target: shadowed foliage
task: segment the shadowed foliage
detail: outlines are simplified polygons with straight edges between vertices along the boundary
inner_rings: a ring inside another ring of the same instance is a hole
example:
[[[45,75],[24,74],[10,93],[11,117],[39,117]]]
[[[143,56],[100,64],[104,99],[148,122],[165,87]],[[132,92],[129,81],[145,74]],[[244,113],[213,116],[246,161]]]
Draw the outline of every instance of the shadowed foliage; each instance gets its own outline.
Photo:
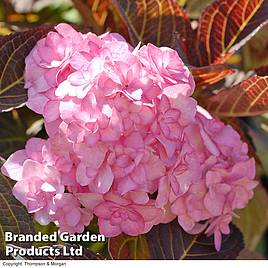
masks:
[[[5,245],[6,245],[4,237],[4,233],[7,231],[14,233],[12,234],[17,234],[34,233],[34,227],[33,222],[31,217],[26,210],[21,204],[20,202],[16,200],[12,193],[13,182],[9,179],[0,173],[0,208],[1,206],[0,213],[0,257],[5,255]],[[24,246],[26,247],[30,245],[29,243],[19,243],[18,245]]]
[[[181,228],[176,219],[174,221],[168,224],[160,224],[153,227],[152,230],[143,236],[136,237],[132,237],[124,235],[113,238],[110,239],[109,248],[111,256],[115,259],[147,259],[172,260],[195,259],[235,259],[244,246],[242,234],[240,232],[234,225],[231,225],[231,231],[229,235],[223,236],[221,250],[217,252],[214,245],[213,237],[208,237],[204,234],[196,235],[191,235],[187,233]]]

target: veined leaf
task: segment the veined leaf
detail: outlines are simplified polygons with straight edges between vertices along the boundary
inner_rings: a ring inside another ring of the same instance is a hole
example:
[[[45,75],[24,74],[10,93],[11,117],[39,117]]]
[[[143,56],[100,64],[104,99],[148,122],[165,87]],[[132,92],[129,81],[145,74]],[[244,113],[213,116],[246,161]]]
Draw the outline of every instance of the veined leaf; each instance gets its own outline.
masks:
[[[200,52],[200,62],[202,66],[215,62],[219,62],[222,56],[224,56],[229,52],[233,52],[237,50],[259,30],[268,20],[268,0],[218,0],[205,9],[199,21],[199,27],[198,29],[197,40]]]
[[[217,65],[213,65],[201,67],[190,67],[190,70],[195,80],[196,87],[198,88],[214,84],[220,81],[226,77],[228,75],[233,73],[234,71],[223,64],[215,64]]]
[[[0,173],[0,208],[1,206],[0,213],[0,258],[5,255],[5,249],[6,243],[4,237],[4,232],[8,231],[17,234],[21,234],[30,233],[34,234],[34,227],[32,219],[24,207],[16,200],[12,194],[12,189],[13,185],[12,181]],[[18,245],[27,247],[30,243],[21,243]]]
[[[204,259],[235,259],[243,247],[243,237],[239,230],[233,225],[230,226],[231,232],[229,235],[223,237],[222,242],[221,249],[218,253],[214,248],[213,236],[208,238],[205,234],[195,235],[190,235],[181,229],[176,219],[175,221],[169,224],[160,224],[154,227],[150,232],[146,234],[146,237],[150,251],[151,259],[195,259],[199,260]]]
[[[268,112],[268,76],[260,76],[256,75],[247,79],[241,83],[237,85],[230,88],[225,88],[221,90],[218,94],[210,97],[205,101],[206,107],[209,111],[213,112],[219,116],[235,117],[250,116],[258,115],[264,113]]]
[[[176,219],[174,221],[168,224],[160,224],[153,227],[150,232],[142,236],[134,237],[123,235],[115,238],[111,238],[109,244],[109,249],[111,256],[115,259],[139,259],[137,258],[146,259],[151,259],[155,260],[160,259],[171,259],[175,260],[190,259],[235,259],[243,247],[243,240],[242,235],[238,229],[233,225],[231,225],[231,232],[228,236],[223,236],[221,251],[217,252],[214,245],[213,237],[208,237],[204,234],[196,235],[191,235],[187,233],[181,228]],[[137,252],[137,253],[133,255],[133,251]]]
[[[45,35],[54,28],[51,26],[40,26],[24,32],[13,33],[7,36],[0,37],[0,112],[12,109],[21,105],[26,101],[27,97],[27,93],[24,87],[23,76],[25,63],[24,65],[25,58],[30,52],[38,40],[45,36]]]
[[[150,42],[158,46],[166,46],[173,47],[174,43],[173,35],[177,31],[184,39],[193,33],[192,32],[190,21],[186,13],[175,0],[113,0],[114,3],[128,27],[131,38],[134,46],[138,44],[140,41],[145,44]]]

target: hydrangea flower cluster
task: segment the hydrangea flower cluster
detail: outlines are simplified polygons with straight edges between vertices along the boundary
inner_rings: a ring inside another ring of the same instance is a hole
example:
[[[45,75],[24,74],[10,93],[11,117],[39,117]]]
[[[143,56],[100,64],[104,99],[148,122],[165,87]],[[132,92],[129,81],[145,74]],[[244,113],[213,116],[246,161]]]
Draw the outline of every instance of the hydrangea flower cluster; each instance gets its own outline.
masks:
[[[220,249],[221,235],[230,233],[229,224],[235,214],[233,210],[245,207],[249,199],[253,196],[255,169],[254,159],[249,159],[247,145],[241,141],[237,132],[213,117],[191,97],[195,86],[193,78],[175,50],[164,47],[158,48],[151,44],[140,47],[133,48],[118,34],[108,33],[97,37],[94,33],[82,34],[65,24],[60,24],[44,38],[40,40],[26,59],[25,85],[28,90],[28,98],[27,107],[44,116],[46,129],[49,136],[48,140],[33,138],[28,141],[24,150],[18,151],[11,155],[2,167],[2,173],[17,181],[13,190],[15,196],[35,217],[40,224],[56,223],[61,231],[82,232],[94,216],[97,216],[100,232],[109,238],[124,233],[134,236],[148,232],[156,224],[169,222],[176,218],[181,227],[190,234],[196,234],[204,231],[208,235],[214,234],[216,250]]]

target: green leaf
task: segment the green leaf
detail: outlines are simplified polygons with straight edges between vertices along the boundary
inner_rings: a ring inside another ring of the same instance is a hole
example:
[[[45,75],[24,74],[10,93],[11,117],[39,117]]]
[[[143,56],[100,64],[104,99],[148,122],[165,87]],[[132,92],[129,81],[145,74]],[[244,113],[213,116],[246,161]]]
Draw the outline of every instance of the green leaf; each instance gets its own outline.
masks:
[[[149,250],[146,239],[143,235],[136,236],[132,236],[124,235],[124,234],[110,239],[109,242],[109,252],[110,254],[113,259],[124,259],[143,260],[150,259],[150,255]]]
[[[221,250],[217,252],[214,245],[213,236],[208,238],[205,234],[191,235],[187,233],[181,228],[176,219],[174,221],[168,224],[160,224],[152,228],[151,231],[144,235],[135,237],[124,235],[110,239],[109,246],[109,251],[113,259],[154,259],[152,260],[161,259],[172,259],[176,260],[189,259],[235,259],[243,248],[243,237],[239,230],[233,225],[230,226],[231,231],[229,235],[223,236]]]
[[[246,248],[242,250],[239,255],[237,259],[242,260],[264,260],[265,258],[261,255],[258,253],[254,251],[249,250],[249,249]]]
[[[243,209],[236,212],[240,218],[234,219],[234,223],[238,226],[242,233],[244,237],[246,247],[250,250],[255,250],[258,243],[266,230],[268,226],[268,206],[267,208],[268,200],[268,196],[265,189],[260,185],[254,190],[254,197],[250,201],[248,205]]]
[[[244,70],[249,71],[253,69],[259,68],[260,66],[264,66],[268,65],[268,25],[266,25],[244,46],[243,51],[243,66]],[[268,72],[266,72],[267,76]]]
[[[177,2],[180,6],[184,7],[187,1],[188,0],[177,0]]]
[[[58,231],[58,227],[53,223],[52,222],[47,225],[41,225],[36,221],[34,221],[35,233],[41,232],[43,234],[51,234]],[[38,241],[40,242],[34,242],[31,244],[37,247],[47,246],[51,246],[56,242],[47,241],[49,242]],[[61,240],[58,239],[57,244],[59,243],[60,244],[62,243]]]
[[[199,17],[204,9],[210,4],[214,1],[212,0],[201,0],[203,1],[197,0],[187,0],[186,5],[186,10],[191,18],[194,19],[200,18]]]
[[[37,27],[24,32],[13,33],[7,36],[0,37],[0,112],[10,110],[20,106],[24,104],[27,99],[27,92],[24,88],[24,81],[23,79],[25,63],[24,62],[26,57],[30,52],[38,40],[44,37],[49,31],[53,30],[53,26],[44,25],[44,26]]]
[[[12,194],[13,182],[9,179],[0,173],[0,208],[1,206],[0,213],[0,258],[5,255],[5,249],[6,243],[4,240],[4,232],[8,231],[17,234],[21,234],[30,233],[34,234],[34,227],[32,219],[26,210],[21,203],[16,200]],[[27,247],[30,244],[26,243],[20,243],[16,245],[18,245]]]

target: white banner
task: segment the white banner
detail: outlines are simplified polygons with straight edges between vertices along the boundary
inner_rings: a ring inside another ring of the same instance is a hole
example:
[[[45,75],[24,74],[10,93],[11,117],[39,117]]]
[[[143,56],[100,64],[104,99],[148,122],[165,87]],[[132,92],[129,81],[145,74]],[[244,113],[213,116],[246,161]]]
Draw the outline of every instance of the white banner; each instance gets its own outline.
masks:
[[[171,261],[173,260],[167,261],[118,261],[105,260],[89,261],[73,261],[75,260],[67,261],[53,261],[49,260],[41,261],[28,261],[25,260],[21,261],[0,261],[0,268],[19,267],[61,267],[72,268],[76,267],[83,268],[98,267],[121,268],[128,268],[137,267],[141,268],[146,266],[151,265],[155,268],[162,268],[166,265],[168,265],[168,268],[185,268],[183,267],[190,268],[195,267],[200,268],[200,265],[207,268],[211,267],[224,268],[240,267],[247,268],[247,267],[252,268],[256,264],[258,268],[261,267],[267,267],[268,262],[263,260],[253,261],[248,260],[240,261],[222,261],[224,260],[216,261]]]

